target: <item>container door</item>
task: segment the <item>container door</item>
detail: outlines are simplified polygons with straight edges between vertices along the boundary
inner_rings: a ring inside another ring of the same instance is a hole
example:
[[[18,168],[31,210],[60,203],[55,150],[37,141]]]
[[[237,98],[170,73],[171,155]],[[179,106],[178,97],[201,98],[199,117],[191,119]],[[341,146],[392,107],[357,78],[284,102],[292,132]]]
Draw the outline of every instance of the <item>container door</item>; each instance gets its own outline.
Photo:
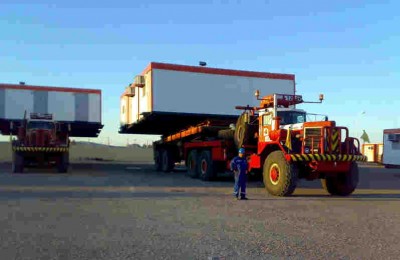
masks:
[[[370,162],[374,162],[375,152],[374,145],[365,145],[364,148],[364,155],[367,156],[367,161]]]
[[[33,103],[34,109],[33,107],[33,112],[38,113],[48,113],[48,92],[46,91],[33,91]]]
[[[87,93],[76,93],[75,96],[75,121],[84,122],[88,122],[89,118],[89,97]]]

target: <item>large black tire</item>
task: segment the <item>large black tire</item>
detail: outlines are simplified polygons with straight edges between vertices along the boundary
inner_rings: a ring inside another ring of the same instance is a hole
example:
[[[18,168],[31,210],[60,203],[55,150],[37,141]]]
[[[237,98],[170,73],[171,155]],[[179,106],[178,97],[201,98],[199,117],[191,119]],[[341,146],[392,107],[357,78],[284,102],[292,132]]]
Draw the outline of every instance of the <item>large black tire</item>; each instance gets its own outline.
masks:
[[[225,140],[233,140],[235,135],[235,130],[230,129],[226,129],[224,130],[219,130],[218,133],[218,137]]]
[[[12,159],[12,172],[15,173],[23,173],[24,169],[24,158],[22,154],[18,152],[14,151],[13,150]]]
[[[171,172],[174,168],[174,163],[171,152],[169,150],[165,149],[163,149],[162,152],[162,171],[165,172]]]
[[[245,140],[248,130],[248,125],[245,121],[245,114],[242,114],[238,119],[236,125],[234,136],[234,141],[237,148],[238,148],[242,147],[245,142]]]
[[[188,155],[186,162],[187,171],[187,175],[192,178],[197,178],[199,175],[198,160],[199,162],[198,154],[196,150],[191,150]]]
[[[216,171],[215,166],[212,160],[211,153],[210,151],[202,151],[199,158],[198,162],[198,166],[199,176],[201,180],[206,181],[210,181],[215,179],[216,175]]]
[[[158,173],[159,172],[162,170],[162,151],[159,150],[161,149],[156,149],[155,152],[154,160],[155,162],[155,169]]]
[[[68,172],[69,162],[69,154],[68,152],[64,152],[60,154],[59,159],[57,162],[57,168],[59,173],[64,173]]]
[[[296,165],[287,162],[282,151],[275,151],[270,153],[264,163],[263,170],[263,181],[265,186],[267,190],[271,195],[278,196],[288,196],[292,194],[296,188],[297,184],[298,176],[298,169]]]
[[[251,115],[246,114],[242,114],[238,119],[237,121],[235,130],[234,135],[234,141],[237,148],[243,147],[245,145],[255,145],[257,144],[257,140],[255,137],[256,132],[257,134],[258,129],[258,125],[249,124],[246,119],[247,116],[251,122],[253,120]]]
[[[347,196],[353,193],[357,186],[359,181],[359,173],[358,166],[356,162],[352,162],[349,171],[345,173],[339,173],[335,176],[330,175],[325,178],[321,180],[322,185],[325,190],[332,195],[339,196]]]

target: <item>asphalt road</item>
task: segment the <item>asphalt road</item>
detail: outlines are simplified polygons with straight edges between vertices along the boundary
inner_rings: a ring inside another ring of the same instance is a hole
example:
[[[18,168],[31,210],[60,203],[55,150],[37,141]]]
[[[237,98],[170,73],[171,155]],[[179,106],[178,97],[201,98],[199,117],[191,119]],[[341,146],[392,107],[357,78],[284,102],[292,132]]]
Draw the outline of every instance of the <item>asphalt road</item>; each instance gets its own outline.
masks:
[[[10,174],[10,164],[0,164],[0,241],[0,259],[211,259],[216,256],[222,259],[399,259],[400,247],[400,170],[366,166],[360,167],[360,186],[353,196],[345,198],[331,197],[322,190],[319,182],[301,182],[293,197],[281,198],[269,196],[260,182],[252,181],[248,184],[249,201],[236,201],[232,199],[232,178],[222,176],[218,181],[209,183],[186,177],[181,170],[167,174],[154,172],[150,165],[98,164],[73,164],[71,174],[59,174],[52,170],[32,170],[28,173],[15,175]]]

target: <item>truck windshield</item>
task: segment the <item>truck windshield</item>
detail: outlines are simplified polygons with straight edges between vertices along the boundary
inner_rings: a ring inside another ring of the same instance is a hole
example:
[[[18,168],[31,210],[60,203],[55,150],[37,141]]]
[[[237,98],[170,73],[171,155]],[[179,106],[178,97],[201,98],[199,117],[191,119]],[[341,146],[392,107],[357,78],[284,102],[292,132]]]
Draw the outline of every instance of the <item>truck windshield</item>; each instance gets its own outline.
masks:
[[[54,124],[52,122],[40,121],[30,121],[29,123],[28,121],[27,129],[45,129],[50,130],[54,129]]]
[[[302,112],[292,111],[278,111],[277,115],[281,118],[280,124],[283,125],[291,124],[304,123],[306,120],[306,114]]]

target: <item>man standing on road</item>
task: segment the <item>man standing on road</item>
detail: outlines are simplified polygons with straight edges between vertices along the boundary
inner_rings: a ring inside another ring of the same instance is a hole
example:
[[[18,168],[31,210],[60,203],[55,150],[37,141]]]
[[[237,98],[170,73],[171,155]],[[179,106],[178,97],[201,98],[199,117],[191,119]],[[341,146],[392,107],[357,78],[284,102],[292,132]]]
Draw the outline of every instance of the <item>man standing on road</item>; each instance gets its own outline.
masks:
[[[234,195],[238,200],[239,198],[239,188],[240,190],[240,199],[243,200],[247,200],[246,193],[246,186],[248,169],[248,165],[247,161],[245,157],[245,149],[240,147],[239,152],[239,156],[237,156],[232,160],[230,164],[230,168],[234,173],[235,180],[234,191]]]

